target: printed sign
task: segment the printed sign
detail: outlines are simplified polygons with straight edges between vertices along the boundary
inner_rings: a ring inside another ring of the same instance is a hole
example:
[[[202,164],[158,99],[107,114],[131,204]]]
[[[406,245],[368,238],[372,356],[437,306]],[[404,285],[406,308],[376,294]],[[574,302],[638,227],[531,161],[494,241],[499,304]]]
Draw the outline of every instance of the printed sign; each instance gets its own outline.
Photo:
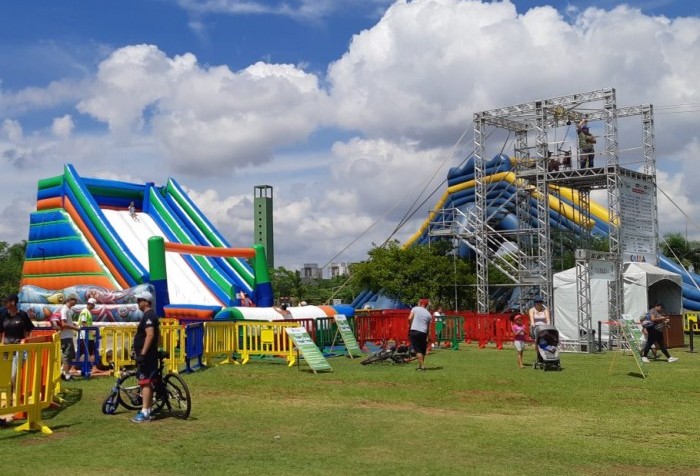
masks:
[[[339,314],[334,316],[338,331],[344,342],[349,355],[352,357],[357,356],[362,356],[363,354],[345,315]]]
[[[321,371],[332,371],[331,366],[316,345],[313,340],[304,327],[287,327],[285,330],[296,346],[302,356],[314,373]]]
[[[611,281],[615,279],[615,263],[611,261],[595,260],[590,260],[589,265],[589,271],[590,279],[598,279],[602,280]]]
[[[640,345],[642,338],[642,331],[628,315],[624,315],[618,321],[621,333],[621,338],[626,341],[635,358],[637,365],[645,378],[648,373],[648,368],[641,359],[642,358],[641,353]]]
[[[620,177],[620,212],[621,224],[620,233],[623,261],[647,262],[656,265],[657,231],[655,227],[654,219],[656,214],[654,205],[655,201],[654,186],[652,182],[628,177]]]

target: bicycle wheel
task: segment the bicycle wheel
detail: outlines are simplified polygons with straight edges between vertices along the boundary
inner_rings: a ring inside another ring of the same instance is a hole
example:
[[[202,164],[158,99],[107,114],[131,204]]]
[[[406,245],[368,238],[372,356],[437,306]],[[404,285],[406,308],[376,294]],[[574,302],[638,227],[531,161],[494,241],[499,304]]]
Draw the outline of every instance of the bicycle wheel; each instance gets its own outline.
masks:
[[[130,410],[140,410],[142,407],[141,388],[138,383],[138,380],[135,373],[129,373],[119,379],[118,384],[119,391],[118,398],[118,403]]]
[[[385,360],[391,356],[391,351],[383,349],[372,354],[365,359],[361,361],[361,365],[365,365],[376,362]]]
[[[105,399],[102,404],[102,412],[107,415],[112,415],[115,413],[119,403],[118,398],[118,393],[113,390]]]
[[[189,390],[185,382],[179,375],[170,373],[164,377],[165,402],[172,415],[176,418],[181,419],[187,419],[191,411],[191,398]]]

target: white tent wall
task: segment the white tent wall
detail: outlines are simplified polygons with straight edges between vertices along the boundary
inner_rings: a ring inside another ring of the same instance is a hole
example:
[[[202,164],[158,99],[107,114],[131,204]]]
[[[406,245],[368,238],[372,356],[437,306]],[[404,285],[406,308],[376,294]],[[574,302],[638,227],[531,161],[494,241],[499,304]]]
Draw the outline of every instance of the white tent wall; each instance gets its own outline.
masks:
[[[682,310],[681,276],[646,263],[624,263],[623,268],[623,288],[624,312],[636,319],[647,311],[650,305],[657,301],[663,303],[665,312],[671,314],[679,314]],[[553,278],[553,321],[560,333],[560,338],[564,340],[576,340],[580,338],[578,327],[576,279],[576,269],[572,268],[555,274]],[[591,279],[592,328],[597,332],[599,321],[604,323],[601,326],[601,338],[605,341],[608,337],[608,284],[605,280]]]

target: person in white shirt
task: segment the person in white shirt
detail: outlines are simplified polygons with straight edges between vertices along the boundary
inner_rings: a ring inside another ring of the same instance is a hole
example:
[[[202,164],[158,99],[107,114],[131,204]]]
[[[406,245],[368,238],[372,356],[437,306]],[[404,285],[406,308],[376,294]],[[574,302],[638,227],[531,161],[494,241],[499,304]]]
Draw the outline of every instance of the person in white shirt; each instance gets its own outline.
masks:
[[[60,331],[62,362],[62,368],[63,370],[62,377],[65,381],[71,379],[71,364],[76,358],[75,348],[73,339],[75,332],[80,330],[78,326],[73,322],[73,310],[71,309],[77,302],[77,296],[74,294],[69,294],[60,310]]]

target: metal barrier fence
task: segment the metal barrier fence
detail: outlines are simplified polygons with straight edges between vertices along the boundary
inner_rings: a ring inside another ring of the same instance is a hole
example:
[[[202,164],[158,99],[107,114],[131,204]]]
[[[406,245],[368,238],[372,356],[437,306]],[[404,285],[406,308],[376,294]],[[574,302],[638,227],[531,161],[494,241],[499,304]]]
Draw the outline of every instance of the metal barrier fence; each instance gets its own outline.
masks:
[[[15,429],[18,431],[36,430],[46,434],[52,434],[51,429],[41,421],[41,411],[51,405],[54,395],[60,388],[60,338],[58,334],[50,336],[50,342],[33,342],[3,345],[0,351],[0,408],[3,413],[26,413],[26,422]],[[41,339],[46,340],[46,336],[34,339]]]

